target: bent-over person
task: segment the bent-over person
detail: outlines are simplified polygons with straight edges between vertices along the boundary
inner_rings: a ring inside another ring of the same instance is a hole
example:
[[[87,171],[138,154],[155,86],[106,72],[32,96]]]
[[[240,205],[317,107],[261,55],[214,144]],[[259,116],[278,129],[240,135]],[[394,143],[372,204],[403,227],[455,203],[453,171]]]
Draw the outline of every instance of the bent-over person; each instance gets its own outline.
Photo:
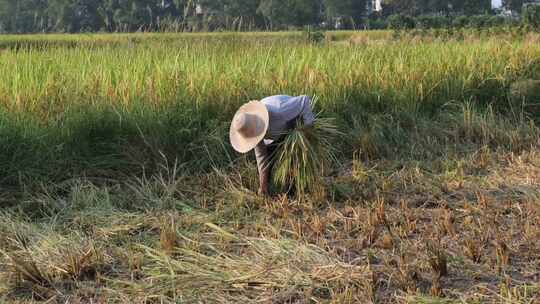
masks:
[[[278,95],[265,98],[259,101],[252,101],[242,106],[235,115],[231,124],[230,131],[230,140],[231,144],[235,150],[241,153],[246,153],[254,149],[257,162],[259,177],[259,194],[264,195],[268,195],[268,187],[272,169],[272,163],[271,159],[280,143],[290,130],[294,129],[298,119],[301,118],[305,126],[311,126],[314,122],[315,118],[311,108],[311,98],[305,95],[295,97],[284,95]]]

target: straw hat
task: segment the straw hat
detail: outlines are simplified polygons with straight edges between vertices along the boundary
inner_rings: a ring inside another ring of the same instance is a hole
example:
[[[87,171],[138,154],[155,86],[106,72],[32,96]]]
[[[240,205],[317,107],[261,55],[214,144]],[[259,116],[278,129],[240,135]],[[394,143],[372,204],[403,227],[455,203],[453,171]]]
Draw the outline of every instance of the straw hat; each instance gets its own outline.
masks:
[[[229,136],[232,147],[237,151],[241,153],[245,153],[251,150],[262,140],[263,140],[268,128],[269,122],[269,113],[264,104],[258,101],[251,101],[241,107],[236,113],[231,124]]]

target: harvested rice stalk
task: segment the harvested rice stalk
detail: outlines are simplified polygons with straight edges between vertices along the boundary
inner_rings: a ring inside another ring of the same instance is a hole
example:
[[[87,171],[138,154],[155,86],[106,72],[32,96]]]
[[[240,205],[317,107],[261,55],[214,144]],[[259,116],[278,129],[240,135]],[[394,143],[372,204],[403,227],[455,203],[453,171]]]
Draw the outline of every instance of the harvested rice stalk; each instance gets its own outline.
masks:
[[[288,191],[293,191],[298,197],[302,197],[305,193],[315,189],[321,185],[321,178],[332,163],[337,161],[335,148],[332,143],[334,140],[342,134],[337,128],[332,118],[320,118],[320,112],[315,122],[312,126],[305,126],[301,120],[297,121],[296,128],[289,132],[280,144],[272,158],[274,163],[273,176],[273,182],[279,187]]]

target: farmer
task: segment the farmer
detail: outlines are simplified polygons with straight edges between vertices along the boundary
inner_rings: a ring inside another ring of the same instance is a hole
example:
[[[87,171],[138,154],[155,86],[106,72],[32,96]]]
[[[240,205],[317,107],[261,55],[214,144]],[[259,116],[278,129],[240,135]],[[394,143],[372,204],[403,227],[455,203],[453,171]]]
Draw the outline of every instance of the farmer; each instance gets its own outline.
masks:
[[[279,144],[290,130],[294,128],[298,118],[302,118],[304,125],[311,126],[315,119],[311,107],[311,100],[309,96],[302,96],[294,97],[283,95],[278,95],[265,98],[260,101],[252,101],[240,107],[233,119],[230,129],[230,141],[234,149],[241,153],[246,153],[254,149],[257,162],[259,177],[259,186],[258,193],[261,195],[269,195],[268,186],[272,168],[271,158]]]

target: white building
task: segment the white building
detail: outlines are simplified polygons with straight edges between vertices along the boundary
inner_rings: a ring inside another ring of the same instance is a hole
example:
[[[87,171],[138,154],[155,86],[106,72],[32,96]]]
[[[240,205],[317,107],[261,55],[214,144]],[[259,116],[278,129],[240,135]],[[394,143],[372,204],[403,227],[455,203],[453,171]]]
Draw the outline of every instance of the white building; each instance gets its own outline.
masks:
[[[382,12],[382,0],[373,0],[374,4],[374,11],[380,12],[381,10]]]
[[[373,13],[382,11],[382,8],[383,0],[371,0],[367,1],[367,11],[368,15]]]
[[[202,15],[204,13],[203,8],[201,4],[197,4],[195,8],[195,14],[198,15]]]

